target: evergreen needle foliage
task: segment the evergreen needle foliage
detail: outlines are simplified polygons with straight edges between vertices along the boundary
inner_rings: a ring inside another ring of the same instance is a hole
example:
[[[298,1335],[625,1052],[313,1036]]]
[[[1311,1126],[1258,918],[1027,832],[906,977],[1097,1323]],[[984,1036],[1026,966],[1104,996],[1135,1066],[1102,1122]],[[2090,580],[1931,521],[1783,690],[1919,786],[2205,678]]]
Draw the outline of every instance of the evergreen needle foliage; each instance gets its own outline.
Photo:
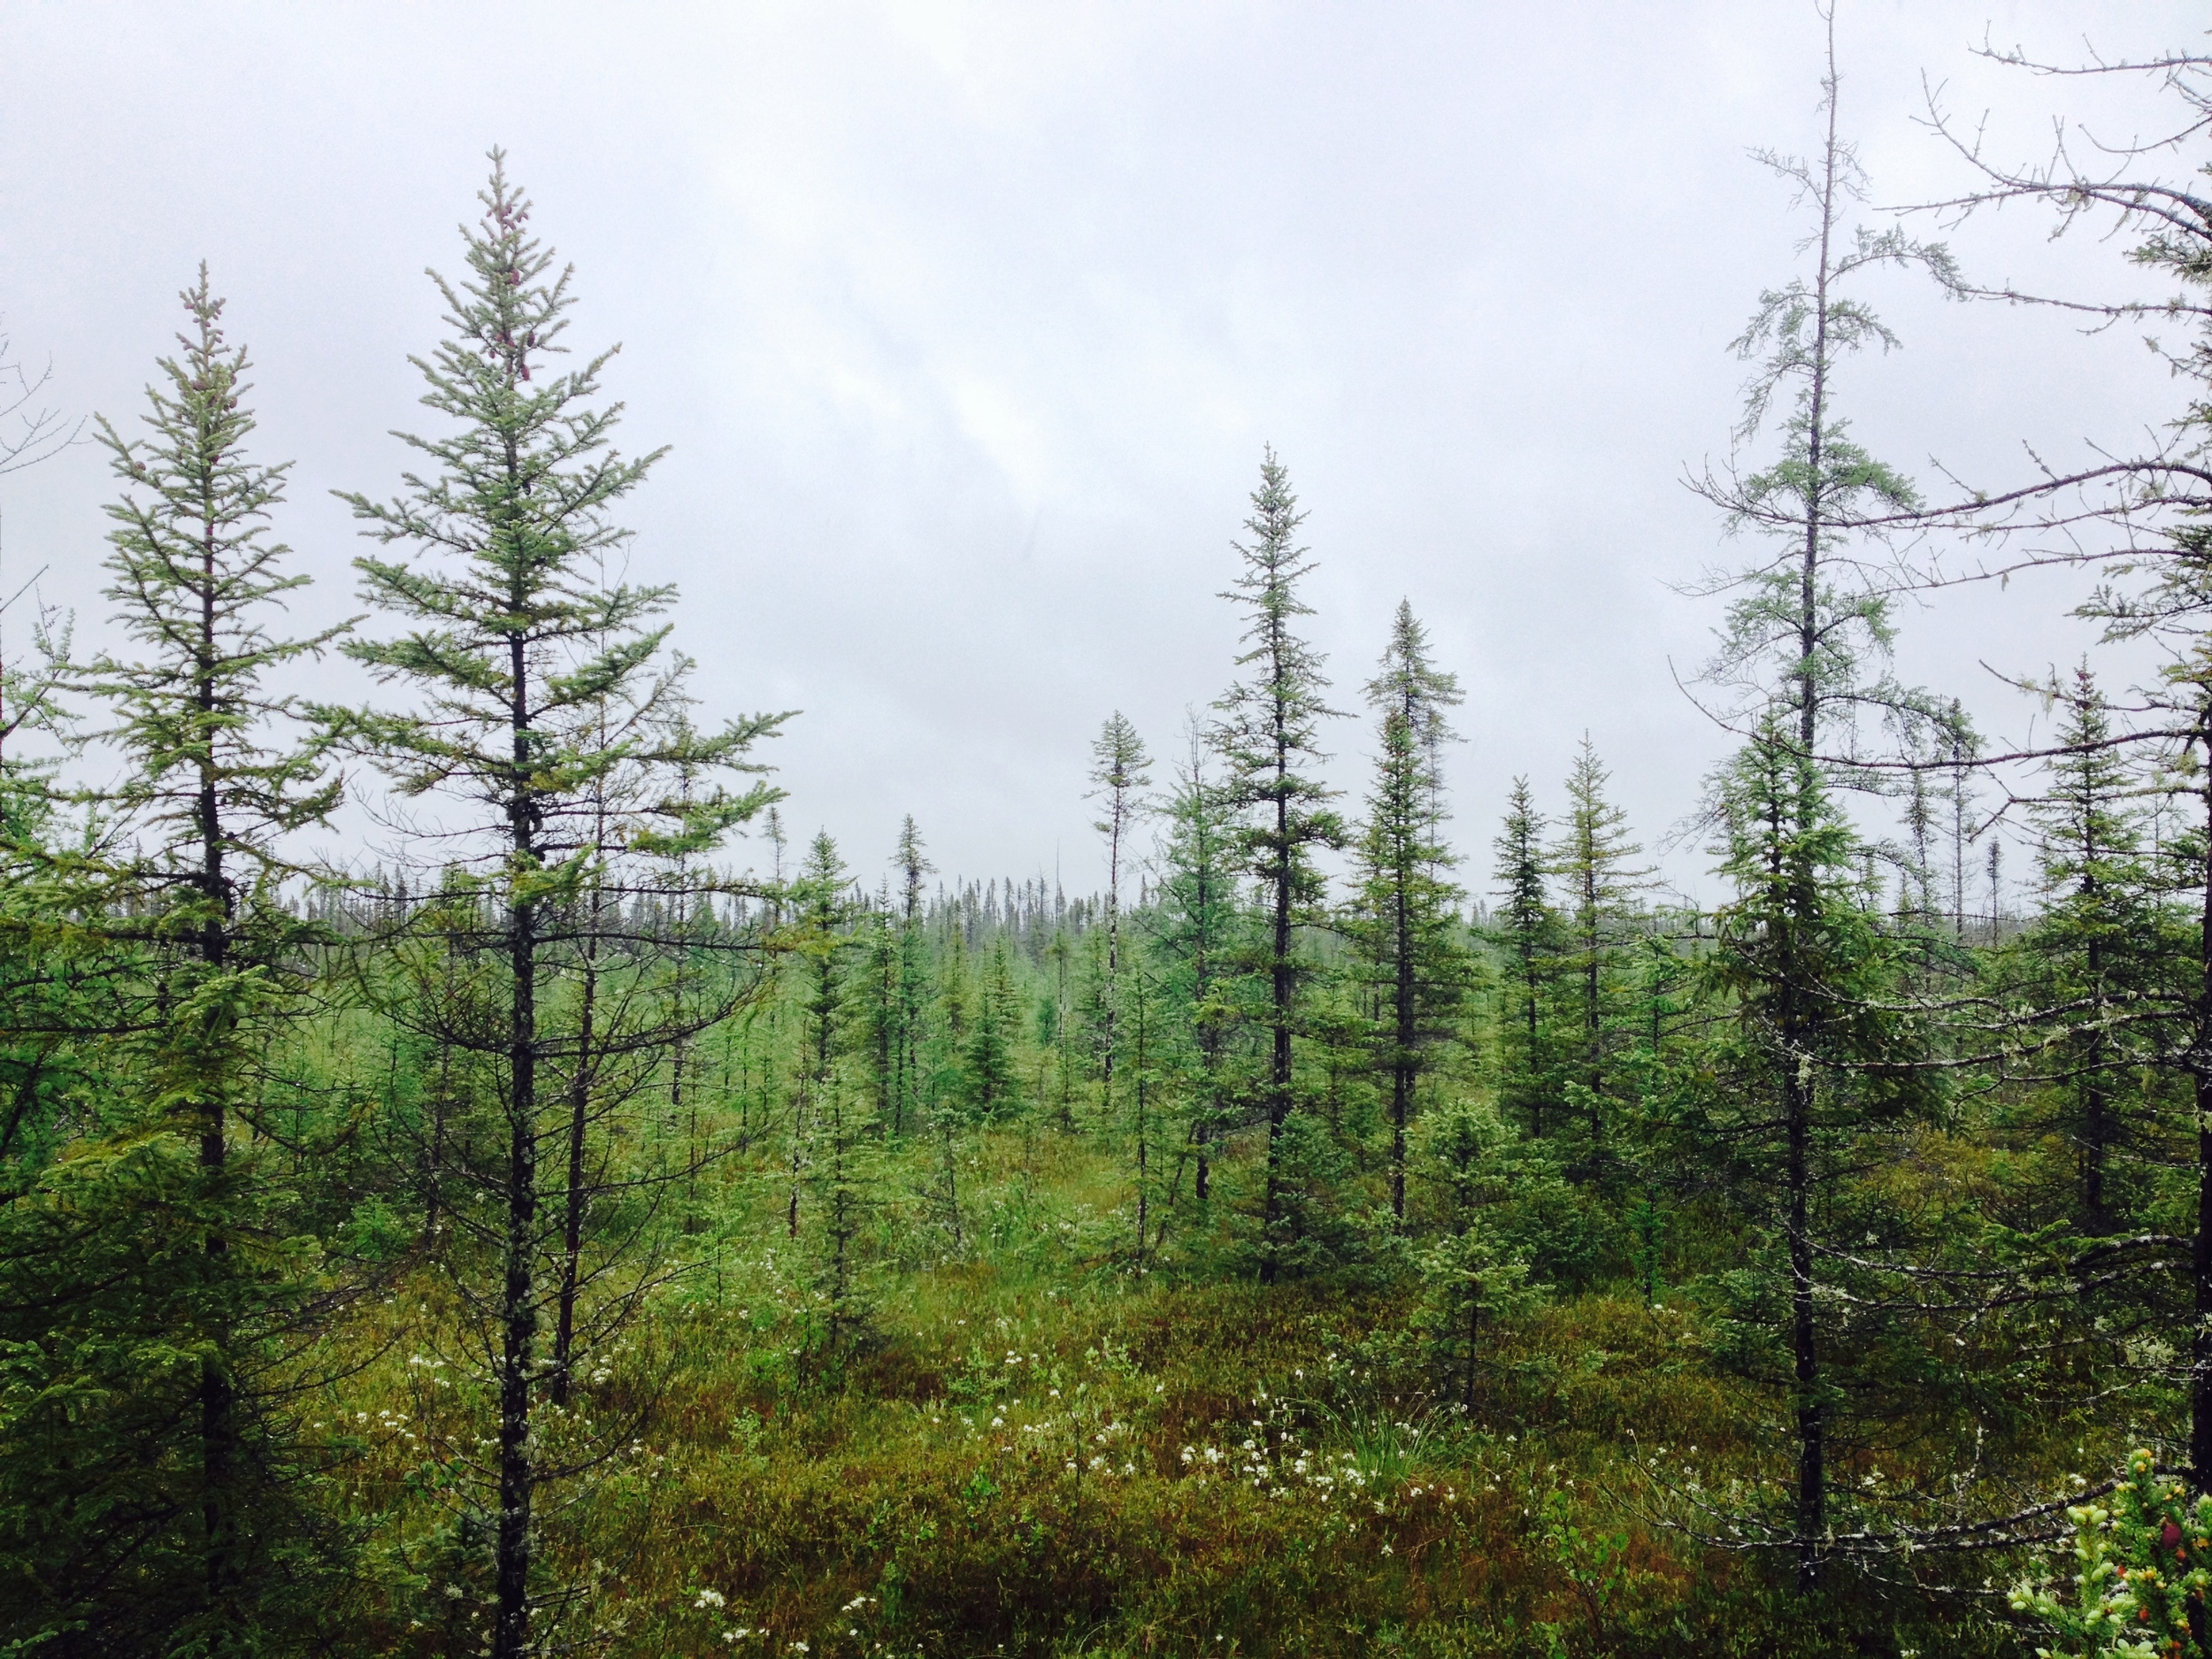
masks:
[[[553,1114],[540,1075],[568,1046],[548,1027],[557,979],[571,968],[576,902],[617,869],[661,868],[628,882],[629,892],[672,895],[698,885],[668,863],[709,850],[774,798],[766,785],[698,787],[718,772],[758,772],[748,751],[787,717],[761,715],[703,733],[683,718],[686,660],[664,651],[673,588],[612,580],[608,560],[628,538],[607,511],[638,486],[664,450],[625,459],[611,443],[621,406],[595,403],[611,350],[553,373],[568,322],[571,273],[531,234],[528,201],[510,184],[497,150],[480,223],[465,233],[467,275],[457,283],[435,277],[453,335],[424,360],[425,406],[451,423],[444,435],[403,438],[426,465],[392,501],[344,496],[377,541],[420,549],[418,560],[357,559],[366,600],[403,625],[394,637],[349,641],[348,651],[387,684],[414,687],[419,705],[333,712],[333,719],[405,796],[450,794],[476,815],[447,833],[448,868],[462,872],[436,911],[436,926],[492,976],[503,1019],[433,1019],[436,1038],[493,1060],[506,1144],[495,1278],[468,1292],[491,1326],[498,1455],[483,1506],[493,1536],[493,1659],[516,1659],[534,1648],[532,1622],[566,1605],[566,1586],[547,1584],[535,1548],[534,1507],[542,1469],[534,1423],[541,1382],[541,1148],[571,1141],[576,1113]]]
[[[1301,949],[1300,931],[1325,920],[1317,852],[1342,845],[1346,828],[1328,803],[1336,793],[1317,775],[1322,722],[1338,713],[1323,701],[1328,687],[1321,656],[1296,630],[1299,618],[1311,614],[1297,587],[1313,566],[1295,540],[1302,519],[1286,469],[1269,449],[1246,527],[1251,541],[1235,545],[1244,566],[1226,596],[1246,612],[1245,649],[1235,660],[1248,673],[1218,700],[1215,740],[1225,765],[1224,795],[1238,818],[1234,841],[1240,868],[1262,887],[1264,925],[1245,953],[1241,969],[1255,984],[1248,1014],[1267,1032],[1269,1052],[1262,1099],[1269,1132],[1268,1174],[1261,1218],[1261,1278],[1272,1283],[1295,1239],[1284,1191],[1295,1174],[1286,1167],[1284,1140],[1296,1102],[1294,1050],[1314,965]]]

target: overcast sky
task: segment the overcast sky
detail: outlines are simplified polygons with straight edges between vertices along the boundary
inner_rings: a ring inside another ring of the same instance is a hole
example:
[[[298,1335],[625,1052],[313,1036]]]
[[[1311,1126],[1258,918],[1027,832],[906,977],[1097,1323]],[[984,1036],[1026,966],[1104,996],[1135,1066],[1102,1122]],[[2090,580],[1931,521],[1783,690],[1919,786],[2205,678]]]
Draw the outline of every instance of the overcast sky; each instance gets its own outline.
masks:
[[[623,342],[608,385],[629,406],[624,448],[674,447],[628,510],[637,575],[681,585],[678,633],[709,710],[804,710],[772,749],[795,832],[826,826],[872,880],[911,810],[948,874],[1101,876],[1082,775],[1098,723],[1121,708],[1161,752],[1228,680],[1238,626],[1222,590],[1263,443],[1278,448],[1311,516],[1313,629],[1349,708],[1405,595],[1469,693],[1452,781],[1479,887],[1504,789],[1525,772],[1548,803],[1586,728],[1647,841],[1683,818],[1725,740],[1673,685],[1704,657],[1718,607],[1674,586],[1742,556],[1682,477],[1727,450],[1745,369],[1726,350],[1763,288],[1788,279],[1802,221],[1747,150],[1815,143],[1819,22],[1795,0],[1553,4],[0,4],[0,322],[63,411],[130,418],[179,319],[173,296],[204,257],[258,363],[259,455],[298,463],[280,528],[317,583],[304,622],[351,611],[354,526],[328,490],[395,488],[420,387],[406,360],[438,337],[428,265],[452,270],[493,142],[536,201],[538,227],[576,267],[575,343]],[[2124,136],[2166,119],[2149,88],[2039,80],[1972,58],[1985,33],[2054,57],[2203,46],[2201,4],[2157,0],[1842,0],[1843,116],[1885,204],[1955,193],[1964,170],[1916,121],[1925,74],[2007,160],[2043,153],[2058,112]],[[2124,444],[2177,408],[2177,390],[2131,339],[2082,339],[2051,315],[1946,303],[1903,277],[1870,290],[1907,349],[1853,365],[1840,396],[1863,442],[1933,486],[1934,459],[1989,482],[2019,477],[2024,442],[2062,461],[2090,440]],[[1995,734],[2024,736],[2031,713],[1979,664],[2032,672],[2082,649],[2058,586],[1953,596],[1904,618],[1905,672],[1965,698]],[[99,631],[104,458],[88,446],[0,482],[0,586],[48,565],[41,591]],[[2017,212],[1951,237],[1970,275],[2114,292],[2122,250]],[[1356,791],[1369,744],[1362,721],[1337,730],[1335,774]],[[1667,868],[1712,895],[1694,847]]]

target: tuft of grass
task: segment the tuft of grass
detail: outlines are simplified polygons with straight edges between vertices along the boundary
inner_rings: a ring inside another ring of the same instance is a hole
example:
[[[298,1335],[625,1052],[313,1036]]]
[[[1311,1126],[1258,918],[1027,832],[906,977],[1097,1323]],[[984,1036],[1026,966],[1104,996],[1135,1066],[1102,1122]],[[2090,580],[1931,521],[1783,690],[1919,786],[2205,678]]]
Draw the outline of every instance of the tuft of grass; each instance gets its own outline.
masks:
[[[1370,1483],[1396,1486],[1409,1482],[1416,1472],[1425,1470],[1436,1453],[1439,1425],[1433,1410],[1425,1402],[1415,1406],[1367,1398],[1338,1408],[1318,1403],[1313,1409],[1327,1445],[1348,1454]]]

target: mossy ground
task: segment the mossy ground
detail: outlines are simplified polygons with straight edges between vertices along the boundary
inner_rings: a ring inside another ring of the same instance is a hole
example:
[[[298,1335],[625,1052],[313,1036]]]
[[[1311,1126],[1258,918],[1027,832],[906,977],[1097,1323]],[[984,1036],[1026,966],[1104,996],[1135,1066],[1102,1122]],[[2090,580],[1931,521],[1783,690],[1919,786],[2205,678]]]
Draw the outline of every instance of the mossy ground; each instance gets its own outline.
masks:
[[[1407,1335],[1407,1294],[1373,1272],[1261,1287],[1225,1245],[1168,1245],[1165,1264],[1138,1271],[1128,1258],[1117,1161],[1085,1141],[1012,1132],[979,1137],[963,1155],[972,1187],[959,1248],[924,1217],[927,1162],[917,1152],[908,1206],[881,1214],[866,1335],[841,1356],[820,1348],[812,1256],[784,1232],[773,1166],[726,1171],[721,1222],[694,1269],[655,1295],[623,1356],[582,1381],[574,1412],[602,1425],[638,1419],[635,1447],[579,1480],[549,1486],[542,1547],[548,1575],[592,1586],[565,1627],[621,1655],[1125,1655],[1995,1654],[2025,1650],[1984,1601],[1855,1579],[1809,1599],[1791,1589],[1787,1563],[1701,1545],[1678,1526],[1701,1491],[1777,1471],[1748,1394],[1710,1360],[1697,1298],[1679,1288],[1656,1303],[1620,1286],[1564,1294],[1494,1336],[1470,1402],[1435,1389]],[[424,1472],[425,1414],[472,1409],[466,1365],[430,1366],[426,1354],[459,1351],[449,1304],[426,1271],[365,1315],[352,1340],[381,1343],[381,1356],[341,1387],[359,1498],[393,1584],[366,1626],[381,1653],[471,1652],[481,1617],[479,1586],[439,1578],[449,1509]],[[1217,1202],[1238,1202],[1233,1167]]]

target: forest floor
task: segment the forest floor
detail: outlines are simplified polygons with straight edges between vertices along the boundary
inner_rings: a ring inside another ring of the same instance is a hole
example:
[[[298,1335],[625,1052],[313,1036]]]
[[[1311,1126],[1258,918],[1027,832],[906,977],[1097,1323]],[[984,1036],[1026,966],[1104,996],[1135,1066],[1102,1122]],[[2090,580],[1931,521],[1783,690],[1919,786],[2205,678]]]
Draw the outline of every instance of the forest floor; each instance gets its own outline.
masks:
[[[958,1260],[878,1262],[866,1330],[834,1361],[819,1343],[815,1261],[788,1237],[765,1162],[731,1187],[760,1197],[693,1270],[664,1288],[614,1360],[580,1379],[571,1439],[634,1420],[624,1455],[548,1492],[542,1548],[551,1571],[580,1586],[571,1628],[596,1630],[618,1655],[1002,1655],[2019,1654],[2028,1649],[1985,1602],[1860,1581],[1809,1600],[1791,1590],[1787,1563],[1701,1545],[1682,1527],[1705,1495],[1775,1473],[1772,1444],[1709,1356],[1695,1294],[1599,1289],[1560,1297],[1494,1334],[1472,1381],[1441,1394],[1409,1334],[1405,1296],[1378,1274],[1260,1286],[1250,1273],[1175,1243],[1143,1271],[1130,1260],[1118,1166],[1078,1141],[1009,1133],[975,1141]],[[447,1617],[393,1618],[388,1652],[465,1651],[478,1597],[438,1581],[452,1522],[423,1453],[442,1395],[468,1391],[453,1311],[426,1276],[370,1313],[384,1356],[343,1384],[340,1425],[357,1437],[361,1497],[396,1571]],[[886,1241],[928,1236],[921,1197],[879,1220]],[[557,1412],[544,1434],[548,1467],[559,1462],[565,1427]],[[1238,1202],[1233,1167],[1217,1202]]]

